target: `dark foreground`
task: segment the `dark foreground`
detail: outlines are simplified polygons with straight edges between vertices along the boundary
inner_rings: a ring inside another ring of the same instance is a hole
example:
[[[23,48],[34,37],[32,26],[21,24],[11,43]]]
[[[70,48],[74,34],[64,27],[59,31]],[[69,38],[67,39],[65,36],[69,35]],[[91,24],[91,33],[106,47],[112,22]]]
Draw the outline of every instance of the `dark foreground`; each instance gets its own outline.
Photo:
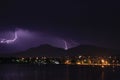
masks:
[[[98,67],[86,66],[68,65],[36,65],[20,64],[1,64],[0,67],[0,80],[120,80],[120,67],[114,67],[116,68],[110,67],[104,68]]]

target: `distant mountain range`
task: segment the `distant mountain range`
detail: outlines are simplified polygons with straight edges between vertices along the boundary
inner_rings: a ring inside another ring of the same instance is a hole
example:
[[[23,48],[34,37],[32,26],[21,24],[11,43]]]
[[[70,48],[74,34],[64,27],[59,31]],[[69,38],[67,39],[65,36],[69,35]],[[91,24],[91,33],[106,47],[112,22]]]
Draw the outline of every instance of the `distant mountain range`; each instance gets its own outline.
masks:
[[[66,51],[64,49],[51,46],[52,45],[44,44],[46,45],[42,45],[38,47],[31,48],[25,51],[17,53],[16,56],[19,56],[17,55],[22,56],[60,56],[58,55],[62,56],[60,55],[65,56],[66,55]]]
[[[120,55],[120,50],[116,50],[112,49],[99,47],[95,46],[87,45],[81,45],[76,47],[75,47],[68,50],[68,53],[71,53],[73,55],[74,54],[75,55],[79,55],[79,54],[83,55],[87,55],[100,56],[105,56],[112,55],[110,56],[115,55],[117,55],[115,56]]]
[[[85,55],[100,56],[109,56],[109,55],[113,56],[114,55],[118,56],[120,55],[120,51],[118,50],[109,49],[105,48],[99,47],[88,45],[82,45],[66,50],[64,50],[64,49],[51,46],[52,45],[44,44],[46,45],[41,45],[37,47],[31,48],[25,51],[20,52],[12,54],[6,55],[9,56],[20,56],[31,57],[35,56],[33,57],[40,56],[50,56],[48,57],[52,56],[50,57],[66,56],[72,56]]]

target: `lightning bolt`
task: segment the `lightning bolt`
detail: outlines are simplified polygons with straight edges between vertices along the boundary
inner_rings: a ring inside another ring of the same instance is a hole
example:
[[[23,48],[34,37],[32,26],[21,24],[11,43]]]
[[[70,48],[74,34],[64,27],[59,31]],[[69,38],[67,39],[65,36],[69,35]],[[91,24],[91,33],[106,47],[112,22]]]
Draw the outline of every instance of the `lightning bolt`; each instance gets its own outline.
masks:
[[[64,40],[63,40],[65,47],[65,48],[63,49],[68,50],[67,42]]]
[[[12,40],[2,39],[0,42],[1,43],[5,43],[9,44],[15,42],[17,40],[18,36],[17,37],[17,32],[15,32],[15,36]]]

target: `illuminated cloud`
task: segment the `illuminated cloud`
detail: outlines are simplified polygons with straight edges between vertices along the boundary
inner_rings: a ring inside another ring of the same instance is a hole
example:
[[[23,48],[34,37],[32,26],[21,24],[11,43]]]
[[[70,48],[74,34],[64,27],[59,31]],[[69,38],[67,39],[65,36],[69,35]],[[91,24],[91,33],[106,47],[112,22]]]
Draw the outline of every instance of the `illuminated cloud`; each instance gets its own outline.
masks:
[[[16,31],[12,31],[5,34],[0,35],[0,37],[3,36],[5,37],[0,39],[2,40],[0,41],[2,45],[1,46],[4,44],[8,47],[6,48],[10,48],[11,51],[13,48],[13,51],[21,51],[26,50],[30,48],[40,46],[42,44],[49,44],[56,47],[62,48],[66,50],[75,46],[79,44],[77,43],[76,43],[73,41],[66,39],[64,39],[58,36],[54,36],[49,34],[43,33],[45,32],[42,32],[38,31],[40,32],[30,30],[20,29],[16,29]]]

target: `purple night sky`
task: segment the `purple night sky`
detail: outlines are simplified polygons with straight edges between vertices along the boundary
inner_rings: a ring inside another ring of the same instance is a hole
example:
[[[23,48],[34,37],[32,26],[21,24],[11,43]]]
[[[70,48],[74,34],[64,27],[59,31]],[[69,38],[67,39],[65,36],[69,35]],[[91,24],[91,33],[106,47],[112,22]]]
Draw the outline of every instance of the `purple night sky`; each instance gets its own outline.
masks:
[[[27,29],[29,30],[18,28],[14,31],[11,31],[1,32],[1,35],[0,36],[2,41],[3,38],[9,40],[9,39],[13,39],[15,35],[15,31],[17,34],[17,39],[13,42],[8,44],[6,43],[1,43],[1,48],[3,45],[8,46],[10,47],[6,47],[12,49],[12,48],[14,49],[9,51],[11,52],[12,50],[13,52],[16,51],[21,51],[34,47],[40,46],[42,44],[49,44],[53,46],[65,49],[65,42],[63,41],[66,41],[68,49],[69,48],[71,48],[76,46],[80,44],[71,39],[69,40],[70,39],[65,39],[61,37],[52,35],[47,33],[34,31]],[[6,51],[2,51],[5,52],[9,52],[8,50]]]
[[[102,0],[100,1],[84,1],[76,0],[78,1],[68,0],[62,0],[58,1],[56,0],[54,1],[48,0],[47,1],[41,0],[36,1],[30,0],[29,1],[23,0],[10,1],[10,0],[7,3],[6,2],[1,5],[0,10],[1,10],[0,15],[0,40],[2,40],[2,43],[6,43],[7,41],[5,40],[9,40],[8,42],[12,42],[11,44],[0,44],[0,52],[8,51],[8,52],[25,50],[32,47],[36,47],[42,44],[49,44],[57,47],[64,48],[65,48],[65,44],[64,40],[68,43],[68,47],[70,48],[79,45],[83,44],[92,45],[108,48],[116,49],[120,49],[120,36],[119,38],[120,32],[120,28],[119,30],[120,24],[120,14],[119,9],[120,7],[119,2],[107,1]],[[13,42],[13,41],[15,34],[16,31],[17,33],[17,40]]]

